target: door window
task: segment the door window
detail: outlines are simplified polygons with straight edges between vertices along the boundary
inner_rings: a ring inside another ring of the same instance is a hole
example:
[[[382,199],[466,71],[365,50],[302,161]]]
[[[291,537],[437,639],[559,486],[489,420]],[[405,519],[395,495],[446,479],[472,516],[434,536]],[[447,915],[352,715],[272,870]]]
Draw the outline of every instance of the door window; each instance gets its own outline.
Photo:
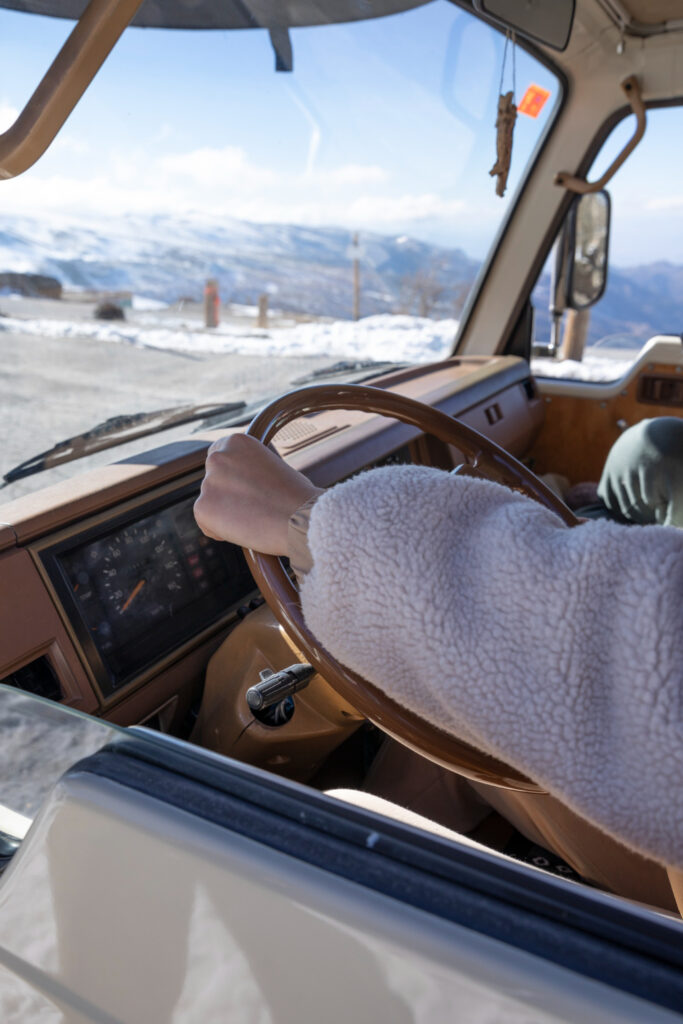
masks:
[[[47,700],[41,700],[0,683],[0,868],[24,834],[54,784],[75,763],[100,749],[121,733],[120,729]]]
[[[559,358],[534,358],[532,367],[536,375],[599,381],[617,380],[624,374],[650,339],[660,335],[681,335],[683,331],[683,197],[673,141],[683,137],[683,107],[668,107],[648,111],[646,135],[609,184],[612,205],[608,281],[603,297],[590,309],[581,314],[587,319],[580,327],[587,332],[582,359],[567,359],[569,333],[577,314],[567,311],[562,315]],[[532,294],[535,311],[535,342],[547,345],[552,331],[549,310],[551,269],[554,258],[554,249]],[[617,126],[605,142],[588,176],[591,181],[600,176],[632,135],[634,118],[628,117]]]

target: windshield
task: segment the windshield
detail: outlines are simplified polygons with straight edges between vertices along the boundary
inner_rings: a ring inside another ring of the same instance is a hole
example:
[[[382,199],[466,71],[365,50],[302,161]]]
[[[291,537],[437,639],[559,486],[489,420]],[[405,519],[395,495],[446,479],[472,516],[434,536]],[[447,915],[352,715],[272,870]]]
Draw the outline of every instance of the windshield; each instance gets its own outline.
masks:
[[[202,403],[255,402],[289,389],[295,381],[344,361],[417,363],[449,354],[464,303],[528,164],[559,103],[559,81],[546,67],[469,13],[444,0],[436,0],[387,17],[290,30],[289,47],[263,30],[213,31],[127,30],[46,156],[23,176],[0,183],[0,380],[3,392],[1,476],[17,464],[112,417]],[[68,22],[2,10],[0,14],[1,130],[11,123],[72,28]],[[4,501],[117,457],[155,446],[150,438],[11,482],[1,494]],[[505,196],[496,196],[496,116],[501,88],[527,111],[518,117]],[[194,429],[186,426],[164,434],[164,441]]]

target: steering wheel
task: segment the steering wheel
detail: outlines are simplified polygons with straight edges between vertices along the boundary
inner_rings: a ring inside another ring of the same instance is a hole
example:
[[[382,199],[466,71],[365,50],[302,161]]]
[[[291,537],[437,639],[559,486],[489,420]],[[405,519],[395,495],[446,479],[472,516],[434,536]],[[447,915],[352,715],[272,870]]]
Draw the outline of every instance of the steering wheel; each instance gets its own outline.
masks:
[[[247,563],[262,594],[276,618],[310,663],[337,692],[371,722],[409,748],[446,768],[475,780],[519,791],[542,791],[537,785],[515,769],[450,735],[397,703],[382,691],[341,664],[322,646],[305,624],[298,591],[279,558],[245,549]],[[474,429],[442,412],[407,397],[373,386],[328,384],[306,387],[278,398],[261,411],[248,427],[247,433],[267,445],[284,426],[303,415],[328,410],[355,410],[394,418],[455,447],[465,455],[467,462],[453,472],[491,477],[530,496],[559,516],[566,525],[575,526],[580,522],[554,493],[515,458]]]

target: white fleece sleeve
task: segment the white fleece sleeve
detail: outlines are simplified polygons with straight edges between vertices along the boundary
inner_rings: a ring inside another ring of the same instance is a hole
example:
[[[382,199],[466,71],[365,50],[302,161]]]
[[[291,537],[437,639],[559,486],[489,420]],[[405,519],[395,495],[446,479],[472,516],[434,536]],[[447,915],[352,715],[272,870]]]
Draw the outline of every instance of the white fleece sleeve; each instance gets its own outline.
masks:
[[[405,466],[371,470],[324,493],[313,508],[308,538],[314,565],[301,586],[306,623],[335,657],[424,718],[495,755],[529,775],[575,811],[632,848],[667,865],[683,867],[683,531],[666,527],[628,527],[596,520],[571,529],[534,501],[491,482],[451,475],[427,467]]]

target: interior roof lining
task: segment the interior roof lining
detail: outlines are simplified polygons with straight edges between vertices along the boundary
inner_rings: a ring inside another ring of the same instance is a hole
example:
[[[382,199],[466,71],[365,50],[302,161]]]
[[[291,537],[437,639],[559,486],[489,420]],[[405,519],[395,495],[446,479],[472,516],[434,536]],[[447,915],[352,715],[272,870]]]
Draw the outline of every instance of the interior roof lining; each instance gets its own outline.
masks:
[[[430,0],[372,0],[371,4],[363,0],[219,0],[146,0],[130,24],[135,27],[178,29],[211,30],[262,28],[291,28],[367,20],[398,13],[422,6]],[[0,7],[16,11],[77,21],[88,5],[88,0],[0,0]]]
[[[615,23],[627,33],[642,36],[655,35],[683,28],[683,0],[596,0],[605,9]]]

